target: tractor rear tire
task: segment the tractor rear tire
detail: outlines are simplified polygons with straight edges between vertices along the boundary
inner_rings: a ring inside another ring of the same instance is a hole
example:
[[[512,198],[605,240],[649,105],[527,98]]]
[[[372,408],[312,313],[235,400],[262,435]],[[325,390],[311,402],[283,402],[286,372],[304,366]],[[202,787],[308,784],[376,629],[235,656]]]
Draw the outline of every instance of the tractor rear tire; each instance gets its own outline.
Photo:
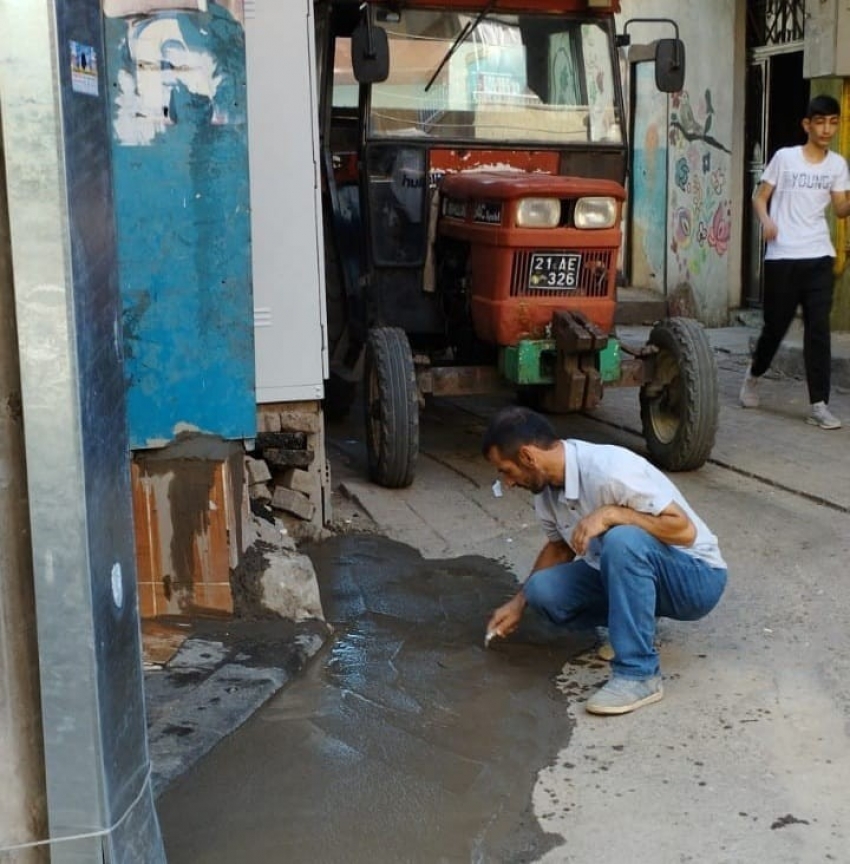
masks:
[[[640,393],[641,418],[644,437],[651,458],[662,468],[671,471],[689,471],[701,467],[709,457],[715,441],[719,415],[718,381],[716,364],[709,342],[701,325],[691,318],[671,318],[657,323],[650,334],[649,343],[659,349],[655,358],[653,379],[642,386]]]
[[[369,330],[365,356],[364,394],[367,450],[369,475],[371,480],[387,488],[401,488],[409,486],[413,482],[419,447],[419,399],[414,365],[408,338],[401,328],[379,327]]]

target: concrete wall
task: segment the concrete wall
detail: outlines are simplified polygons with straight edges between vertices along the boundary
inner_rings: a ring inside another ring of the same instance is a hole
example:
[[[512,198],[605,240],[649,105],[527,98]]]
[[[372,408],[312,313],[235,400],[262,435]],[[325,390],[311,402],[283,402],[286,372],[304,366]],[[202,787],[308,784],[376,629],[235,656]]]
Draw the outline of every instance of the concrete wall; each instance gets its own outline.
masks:
[[[669,295],[678,289],[686,289],[695,301],[697,317],[710,327],[727,323],[728,310],[741,304],[741,236],[743,224],[743,146],[745,34],[743,0],[718,0],[709,4],[668,0],[623,0],[618,31],[630,17],[666,17],[675,20],[686,47],[686,74],[684,90],[669,97],[667,114],[655,112],[655,120],[637,125],[641,139],[633,142],[646,166],[657,163],[654,151],[667,146],[667,174],[643,180],[634,193],[655,200],[659,193],[656,184],[666,185],[665,254],[663,264],[659,264],[657,210],[634,201],[631,260],[654,274],[655,284],[647,284]],[[674,35],[669,24],[634,24],[628,28],[634,44]],[[651,76],[640,76],[636,96],[638,106],[652,101],[640,88],[652,84]],[[662,265],[663,279],[657,278]]]
[[[835,330],[850,331],[850,225],[847,218],[839,221],[834,237],[838,255],[837,260],[838,273],[833,308],[832,325]],[[850,157],[850,79],[842,79],[839,86],[842,111],[841,128],[837,148],[846,158]]]
[[[831,320],[832,329],[836,331],[850,331],[850,226],[847,219],[835,220],[831,208],[827,213],[832,223],[832,238],[837,252],[835,272],[836,278]],[[850,79],[828,78],[812,79],[811,95],[827,94],[839,100],[842,112],[840,129],[832,147],[846,158],[850,157]]]

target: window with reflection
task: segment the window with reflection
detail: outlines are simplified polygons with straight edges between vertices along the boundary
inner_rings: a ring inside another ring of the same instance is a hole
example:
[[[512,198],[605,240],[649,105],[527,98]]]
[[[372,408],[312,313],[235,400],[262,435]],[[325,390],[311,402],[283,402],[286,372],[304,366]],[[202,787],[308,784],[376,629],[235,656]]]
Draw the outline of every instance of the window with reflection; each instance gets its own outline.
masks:
[[[622,143],[621,117],[612,64],[613,24],[608,21],[590,22],[562,16],[523,15],[492,13],[482,16],[451,11],[405,9],[391,17],[378,11],[376,25],[386,29],[390,47],[390,75],[385,82],[373,85],[369,117],[369,137],[398,137],[550,143],[579,142]]]

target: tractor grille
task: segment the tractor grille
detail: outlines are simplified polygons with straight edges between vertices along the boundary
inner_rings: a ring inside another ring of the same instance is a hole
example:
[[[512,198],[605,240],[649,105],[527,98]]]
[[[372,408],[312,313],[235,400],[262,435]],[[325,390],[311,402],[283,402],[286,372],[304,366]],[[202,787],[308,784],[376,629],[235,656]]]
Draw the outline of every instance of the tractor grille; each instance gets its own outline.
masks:
[[[510,297],[548,297],[559,296],[604,297],[608,295],[612,269],[615,265],[615,250],[605,249],[578,249],[569,251],[582,256],[577,287],[567,288],[542,288],[529,286],[529,269],[533,250],[519,250],[514,255],[512,267]]]

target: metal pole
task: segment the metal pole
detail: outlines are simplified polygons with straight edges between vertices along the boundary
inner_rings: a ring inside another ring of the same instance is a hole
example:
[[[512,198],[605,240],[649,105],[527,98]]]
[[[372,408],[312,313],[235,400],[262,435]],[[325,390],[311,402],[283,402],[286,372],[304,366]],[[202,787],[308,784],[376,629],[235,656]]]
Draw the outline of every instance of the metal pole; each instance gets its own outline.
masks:
[[[0,848],[44,840],[47,835],[46,797],[33,582],[33,573],[22,416],[20,375],[2,129],[0,116],[0,767]],[[15,850],[10,860],[0,850],[0,861],[13,860],[22,864],[42,864],[49,861],[48,847]]]
[[[164,864],[165,858],[150,782],[137,599],[121,341],[121,310],[117,279],[107,102],[111,97],[104,77],[103,22],[100,0],[0,0],[0,86],[9,234],[14,262],[14,296],[19,343],[20,389],[25,423],[26,483],[31,534],[50,859],[53,864]]]

